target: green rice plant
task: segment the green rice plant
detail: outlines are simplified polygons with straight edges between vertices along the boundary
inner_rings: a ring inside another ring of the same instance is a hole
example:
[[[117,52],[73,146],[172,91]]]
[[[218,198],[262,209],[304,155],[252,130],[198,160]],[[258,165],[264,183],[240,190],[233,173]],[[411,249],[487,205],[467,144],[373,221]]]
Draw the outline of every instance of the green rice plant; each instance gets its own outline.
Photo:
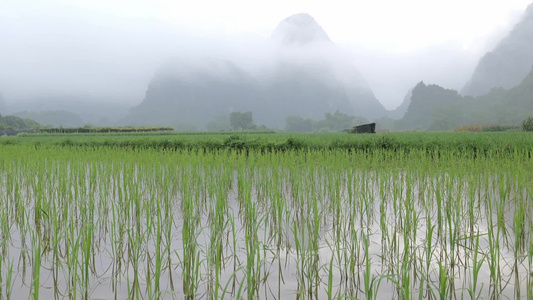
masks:
[[[525,248],[526,221],[526,214],[524,208],[527,204],[522,201],[517,200],[514,209],[513,223],[514,241],[513,253],[514,259],[513,269],[515,282],[520,282],[519,265],[521,262]],[[521,298],[520,284],[515,284],[515,298]]]
[[[438,265],[439,276],[438,285],[438,296],[440,300],[444,300],[448,298],[448,295],[449,287],[448,287],[450,279],[450,276],[447,270],[446,266],[444,266],[439,260]]]
[[[77,267],[79,258],[80,247],[82,242],[81,238],[81,234],[75,233],[75,229],[71,225],[69,229],[69,233],[68,240],[69,240],[68,245],[66,249],[68,274],[69,281],[68,282],[68,294],[69,298],[73,299],[77,299],[78,295],[77,293],[78,283],[80,276],[77,271]]]
[[[128,272],[128,281],[132,282],[131,286],[128,286],[128,299],[141,299],[140,290],[139,276],[140,254],[141,249],[140,248],[140,244],[139,237],[132,233],[128,231],[129,250],[128,252],[129,262],[133,269],[133,278],[130,280]]]
[[[120,210],[118,202],[114,202],[111,206],[112,213],[111,216],[111,234],[110,238],[111,256],[113,258],[111,276],[112,280],[111,281],[112,289],[115,294],[115,298],[119,297],[118,296],[118,285],[121,279],[121,271],[124,259],[125,254],[124,247],[125,242],[123,236],[124,238],[125,219],[120,217]]]
[[[528,270],[533,270],[533,233],[531,230],[528,235],[529,235],[529,243],[526,254],[527,254],[527,263],[526,268],[527,266]],[[530,300],[532,296],[533,298],[533,275],[532,277],[530,273],[529,276],[526,276],[526,298]]]
[[[226,190],[224,185],[220,185],[221,188],[216,189],[216,194],[211,195],[215,198],[211,208],[209,220],[210,224],[210,241],[208,253],[208,269],[215,274],[210,275],[211,279],[210,280],[214,282],[209,283],[208,292],[208,297],[213,297],[215,300],[219,298],[220,275],[223,265],[223,239],[224,233],[228,224],[226,217],[227,204],[226,199],[227,195]],[[214,281],[212,278],[214,275]]]
[[[529,117],[523,121],[522,124],[522,130],[525,131],[533,131],[533,117]]]
[[[500,275],[500,269],[499,265],[500,261],[500,230],[501,226],[497,223],[500,222],[496,216],[496,224],[495,223],[494,218],[494,214],[492,213],[493,203],[493,199],[487,199],[487,219],[488,223],[487,226],[488,248],[487,261],[490,273],[490,289],[491,287],[490,295],[495,298],[499,293],[499,288],[498,290]],[[496,213],[497,217],[499,213]]]
[[[329,264],[328,273],[327,289],[326,291],[328,300],[333,299],[333,266],[334,256],[332,256]]]
[[[377,295],[379,288],[381,280],[376,276],[372,272],[371,259],[369,251],[370,245],[369,247],[370,239],[367,231],[366,235],[364,232],[362,237],[364,246],[364,253],[365,269],[363,273],[364,291],[365,297],[369,300],[373,299],[377,299]]]
[[[468,289],[468,293],[471,299],[479,299],[481,296],[481,290],[478,291],[478,282],[481,268],[482,268],[484,260],[483,256],[480,260],[478,256],[479,256],[480,252],[479,243],[480,234],[478,233],[475,237],[475,247],[471,250],[473,250],[472,273],[471,283]]]
[[[435,227],[432,223],[432,217],[427,215],[426,220],[426,242],[424,250],[425,254],[425,267],[423,275],[423,281],[420,286],[421,295],[425,287],[428,292],[432,290],[431,289],[431,282],[430,277],[431,279],[432,263],[434,254],[436,250],[433,240]],[[426,287],[422,284],[425,282],[426,283]]]
[[[297,267],[298,273],[297,277],[298,283],[298,289],[296,292],[299,297],[305,297],[306,292],[304,271],[305,267],[305,260],[303,257],[303,241],[301,240],[302,236],[300,230],[298,223],[300,222],[293,222],[292,232],[294,237],[294,243],[296,255],[296,259],[299,263]]]
[[[80,245],[82,247],[81,251],[83,258],[81,265],[82,270],[81,279],[83,287],[83,299],[89,299],[90,285],[90,278],[91,260],[93,252],[92,250],[93,236],[93,223],[94,218],[93,211],[94,213],[93,201],[89,201],[89,207],[83,207],[82,210],[84,210],[82,214],[85,220],[82,221],[84,225],[82,229],[81,236],[82,234]]]
[[[247,296],[249,300],[256,297],[259,289],[260,277],[260,273],[262,261],[260,248],[261,244],[259,239],[258,232],[263,219],[257,214],[258,210],[258,207],[256,202],[252,200],[252,183],[244,179],[248,175],[245,169],[244,170],[241,165],[238,172],[238,189],[242,207],[243,216],[244,235],[246,250],[246,266],[245,271]]]
[[[12,298],[14,284],[13,277],[13,265],[14,267],[13,261],[10,261],[7,268],[8,268],[7,271],[5,283],[5,299],[9,300],[10,299]]]
[[[200,254],[197,241],[199,233],[197,229],[198,221],[198,217],[195,211],[195,202],[192,193],[184,191],[182,196],[183,202],[183,223],[182,230],[183,252],[182,257],[183,289],[184,294],[187,299],[194,299],[198,288],[200,265]],[[191,186],[196,182],[189,179],[184,172],[182,175],[183,186]]]
[[[154,288],[152,293],[150,297],[154,299],[161,298],[160,284],[163,266],[162,247],[163,239],[162,216],[162,209],[160,201],[155,201],[156,205],[156,216],[155,233],[155,237],[156,237],[154,246],[155,248],[155,255],[154,278]]]
[[[31,295],[34,300],[39,300],[40,284],[41,262],[41,243],[39,238],[36,234],[32,234],[32,245],[33,251],[32,255],[33,273],[31,287]]]

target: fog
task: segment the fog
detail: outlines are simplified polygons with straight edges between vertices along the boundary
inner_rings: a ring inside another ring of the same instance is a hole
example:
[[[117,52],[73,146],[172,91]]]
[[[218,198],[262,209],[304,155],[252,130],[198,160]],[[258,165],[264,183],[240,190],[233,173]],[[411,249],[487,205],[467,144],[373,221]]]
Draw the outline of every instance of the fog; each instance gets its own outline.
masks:
[[[393,53],[378,49],[364,51],[360,49],[351,48],[355,63],[374,91],[375,95],[387,109],[393,109],[399,105],[408,91],[421,81],[438,84],[446,88],[460,90],[469,79],[479,59],[479,54],[475,52],[470,52],[452,44],[434,46],[407,53]]]
[[[8,106],[13,110],[25,108],[23,103],[42,101],[56,97],[88,99],[92,101],[120,103],[133,106],[141,102],[154,75],[170,58],[177,58],[191,65],[203,64],[210,68],[210,59],[224,59],[232,61],[253,73],[268,72],[268,61],[279,55],[268,39],[280,20],[276,14],[271,21],[272,27],[270,33],[263,30],[217,30],[215,21],[211,27],[201,23],[201,30],[188,20],[171,20],[151,14],[139,18],[139,10],[130,17],[126,14],[118,16],[112,11],[88,9],[82,5],[77,6],[53,1],[42,5],[31,1],[13,2],[8,1],[0,6],[0,89]],[[460,89],[468,79],[481,55],[492,46],[493,40],[510,28],[516,20],[502,24],[492,37],[479,42],[469,50],[459,43],[446,42],[406,50],[390,49],[358,43],[356,35],[351,44],[344,40],[336,41],[337,32],[329,32],[328,23],[317,20],[340,50],[344,58],[355,66],[381,103],[388,109],[393,109],[400,104],[408,90],[421,80],[438,83],[447,88]],[[127,7],[129,3],[124,2],[122,7]]]
[[[49,15],[38,15],[34,13],[4,17],[0,21],[0,38],[3,44],[0,50],[0,85],[7,99],[16,101],[49,94],[76,94],[91,97],[131,103],[138,102],[142,99],[147,83],[163,60],[175,54],[177,50],[183,51],[185,45],[190,45],[190,37],[183,35],[166,28],[158,27],[156,23],[145,22],[138,24],[96,16],[90,16],[68,12]]]

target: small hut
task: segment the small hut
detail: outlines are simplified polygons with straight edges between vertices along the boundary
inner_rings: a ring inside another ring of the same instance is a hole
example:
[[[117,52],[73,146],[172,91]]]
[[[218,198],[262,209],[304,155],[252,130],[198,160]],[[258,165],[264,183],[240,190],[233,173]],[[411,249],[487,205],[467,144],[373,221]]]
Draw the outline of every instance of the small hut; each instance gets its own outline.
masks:
[[[375,129],[376,123],[368,123],[370,124],[365,124],[357,126],[356,126],[350,131],[353,133],[375,133]]]

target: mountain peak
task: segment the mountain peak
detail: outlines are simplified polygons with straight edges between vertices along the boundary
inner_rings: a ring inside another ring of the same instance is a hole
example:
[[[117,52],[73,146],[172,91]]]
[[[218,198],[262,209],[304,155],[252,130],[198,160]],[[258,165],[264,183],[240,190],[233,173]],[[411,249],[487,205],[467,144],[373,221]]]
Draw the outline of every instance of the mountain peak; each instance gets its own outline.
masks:
[[[533,2],[527,8],[520,20],[513,28],[506,37],[501,40],[492,51],[486,53],[480,60],[470,80],[461,91],[463,95],[479,96],[489,93],[492,88],[500,88],[509,89],[519,84],[528,73],[533,65]]]
[[[316,21],[315,19],[308,14],[300,13],[301,14],[296,14],[289,17],[280,22],[280,23],[274,31],[272,37],[274,39],[285,45],[304,45],[317,42],[331,42],[330,38],[320,25]]]

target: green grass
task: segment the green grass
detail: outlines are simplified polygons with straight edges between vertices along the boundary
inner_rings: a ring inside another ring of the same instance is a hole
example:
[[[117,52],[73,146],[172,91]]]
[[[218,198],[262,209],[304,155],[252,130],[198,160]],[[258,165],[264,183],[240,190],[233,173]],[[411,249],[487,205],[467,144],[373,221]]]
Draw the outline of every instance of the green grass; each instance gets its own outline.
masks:
[[[205,132],[197,133],[164,132],[160,133],[114,134],[82,134],[70,135],[38,134],[34,135],[30,134],[16,137],[8,137],[0,139],[0,145],[7,145],[20,144],[31,145],[37,148],[58,146],[67,147],[141,149],[186,150],[218,151],[222,150],[271,152],[293,150],[331,150],[335,149],[353,151],[368,151],[387,150],[400,151],[423,150],[439,155],[444,152],[453,152],[464,155],[479,156],[491,155],[497,153],[510,154],[514,151],[526,151],[530,153],[533,148],[533,137],[530,133],[524,132],[416,132],[370,134],[322,133],[298,133],[246,132],[242,133],[220,132],[209,133]]]

